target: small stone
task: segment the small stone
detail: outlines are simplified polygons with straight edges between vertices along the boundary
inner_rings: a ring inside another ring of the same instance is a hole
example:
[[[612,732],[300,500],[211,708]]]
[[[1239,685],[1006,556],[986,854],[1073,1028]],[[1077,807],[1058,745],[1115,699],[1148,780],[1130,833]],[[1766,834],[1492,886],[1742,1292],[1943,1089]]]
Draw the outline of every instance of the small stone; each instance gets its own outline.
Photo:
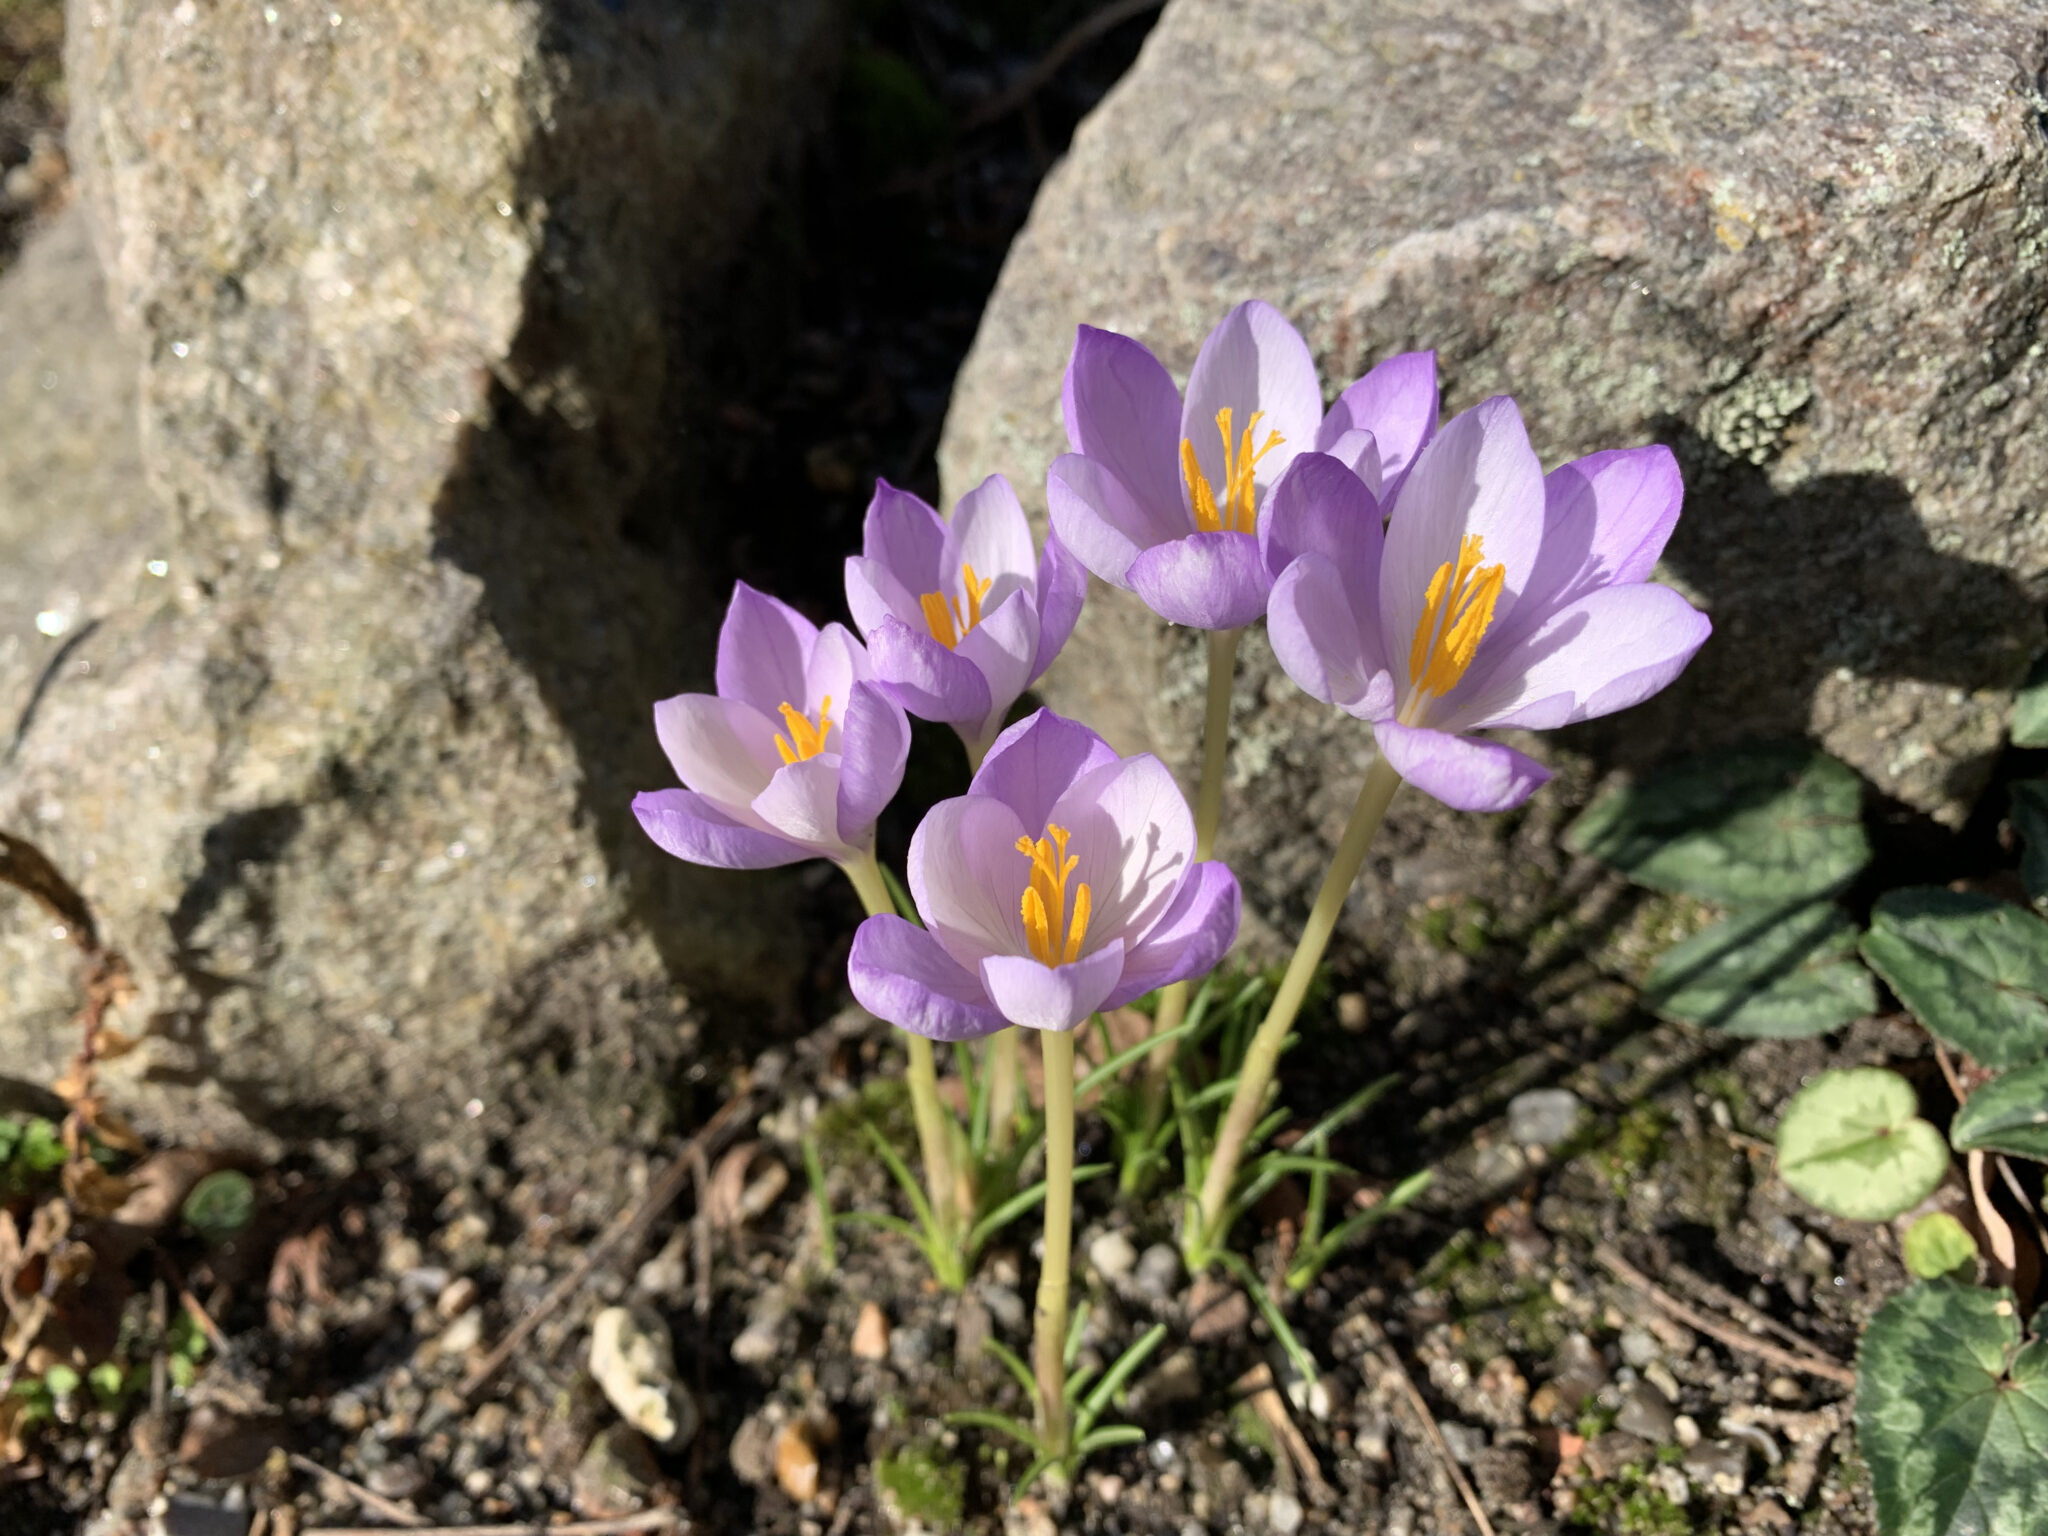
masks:
[[[1659,1357],[1659,1347],[1655,1337],[1645,1329],[1632,1327],[1623,1330],[1618,1341],[1618,1348],[1624,1362],[1635,1369],[1641,1370]]]
[[[445,1320],[453,1320],[469,1310],[479,1297],[479,1288],[475,1280],[465,1275],[453,1280],[440,1292],[435,1302],[435,1309],[438,1315]]]
[[[659,1299],[676,1299],[683,1295],[688,1279],[688,1252],[692,1233],[689,1224],[678,1227],[657,1255],[643,1263],[636,1272],[635,1288],[644,1295]]]
[[[571,1505],[577,1515],[590,1519],[617,1519],[645,1508],[661,1473],[646,1439],[626,1424],[612,1424],[595,1436],[577,1465],[571,1479]]]
[[[1179,1251],[1169,1244],[1158,1243],[1147,1247],[1139,1257],[1134,1275],[1134,1285],[1139,1294],[1152,1301],[1161,1302],[1168,1300],[1177,1292],[1183,1272]]]
[[[1682,1448],[1689,1449],[1698,1444],[1702,1437],[1702,1431],[1698,1423],[1691,1415],[1679,1414],[1674,1418],[1674,1439]]]
[[[1712,1492],[1728,1497],[1740,1494],[1746,1486],[1747,1452],[1740,1444],[1726,1440],[1698,1443],[1684,1455],[1682,1466],[1691,1480]]]
[[[1202,1390],[1198,1356],[1192,1348],[1184,1347],[1174,1351],[1131,1387],[1128,1401],[1129,1411],[1134,1416],[1155,1416],[1178,1405],[1198,1400]]]
[[[1304,1518],[1303,1507],[1295,1495],[1283,1489],[1275,1489],[1267,1496],[1266,1524],[1275,1536],[1294,1536],[1301,1528]]]
[[[1587,1442],[1581,1454],[1588,1474],[1598,1482],[1613,1478],[1623,1468],[1649,1459],[1653,1448],[1649,1443],[1635,1435],[1617,1429],[1608,1431]]]
[[[1391,1448],[1390,1444],[1391,1422],[1385,1411],[1369,1402],[1361,1401],[1354,1415],[1353,1430],[1353,1450],[1361,1459],[1382,1466],[1391,1464]]]
[[[439,1336],[436,1342],[443,1358],[459,1358],[476,1349],[481,1342],[483,1331],[483,1317],[481,1312],[469,1311],[455,1318]]]
[[[765,1411],[752,1414],[741,1423],[729,1446],[728,1459],[735,1476],[744,1484],[753,1487],[763,1487],[774,1477],[778,1426]]]
[[[1370,1022],[1370,1008],[1366,996],[1360,991],[1348,991],[1338,995],[1335,1006],[1339,1027],[1350,1033],[1361,1033],[1368,1027]]]
[[[1681,1396],[1680,1384],[1671,1369],[1660,1360],[1643,1369],[1643,1378],[1661,1394],[1667,1402],[1675,1404]]]
[[[861,1308],[849,1347],[855,1358],[877,1362],[889,1357],[891,1333],[888,1321],[881,1307],[873,1301],[867,1301]]]
[[[1251,1320],[1251,1304],[1243,1292],[1233,1283],[1205,1274],[1196,1278],[1189,1292],[1188,1303],[1190,1322],[1188,1336],[1192,1342],[1203,1343],[1236,1338],[1248,1328]]]
[[[510,1422],[510,1410],[507,1405],[497,1402],[488,1402],[478,1408],[470,1421],[469,1434],[471,1438],[488,1446],[495,1446],[503,1439]]]
[[[1024,1303],[1018,1292],[1010,1286],[991,1282],[980,1287],[981,1299],[998,1326],[1003,1332],[1014,1336],[1022,1332],[1028,1322],[1028,1314]]]
[[[1547,1383],[1536,1389],[1530,1398],[1528,1406],[1529,1416],[1538,1423],[1555,1423],[1573,1411],[1565,1403],[1563,1394],[1555,1384]]]
[[[1639,1382],[1627,1389],[1614,1423],[1618,1429],[1655,1444],[1669,1443],[1675,1436],[1675,1415],[1669,1402],[1654,1388],[1643,1382]]]
[[[892,1331],[888,1343],[888,1353],[891,1363],[900,1371],[908,1373],[929,1362],[935,1352],[929,1331],[921,1327],[909,1326]]]
[[[424,1256],[422,1248],[417,1240],[403,1234],[388,1233],[383,1240],[380,1263],[385,1273],[397,1277],[421,1268]]]
[[[1530,1396],[1529,1385],[1510,1356],[1502,1355],[1492,1358],[1483,1366],[1474,1383],[1476,1411],[1491,1425],[1502,1429],[1521,1425]]]
[[[1650,1476],[1650,1483],[1666,1496],[1675,1506],[1684,1507],[1689,1503],[1691,1495],[1691,1485],[1686,1475],[1678,1466],[1662,1465],[1653,1470]]]
[[[699,1415],[693,1399],[676,1375],[672,1342],[665,1322],[649,1309],[611,1306],[602,1310],[592,1322],[588,1368],[609,1401],[627,1422],[656,1443],[672,1449],[685,1445],[696,1431]]]
[[[408,1459],[396,1459],[384,1463],[370,1470],[364,1478],[365,1485],[374,1493],[391,1500],[403,1500],[418,1492],[426,1485],[427,1479],[415,1463]]]
[[[1122,1497],[1126,1486],[1123,1478],[1114,1474],[1096,1473],[1092,1479],[1092,1484],[1097,1500],[1106,1507],[1113,1508]]]
[[[218,1504],[187,1496],[173,1496],[168,1501],[161,1518],[162,1536],[245,1536],[251,1522],[250,1511],[225,1508]]]
[[[1747,1531],[1770,1533],[1790,1533],[1796,1529],[1797,1522],[1784,1505],[1774,1498],[1760,1498],[1744,1519],[1743,1528]]]
[[[1512,1099],[1507,1108],[1508,1136],[1519,1146],[1552,1149],[1568,1140],[1577,1128],[1584,1107],[1576,1094],[1563,1087],[1527,1090]]]
[[[971,1292],[961,1294],[955,1308],[953,1351],[955,1360],[963,1371],[973,1371],[984,1361],[987,1342],[993,1335],[993,1323],[989,1309],[981,1299]]]
[[[775,1480],[787,1496],[799,1503],[808,1503],[817,1496],[820,1477],[819,1456],[803,1421],[794,1421],[784,1427],[775,1443],[773,1458]]]
[[[1766,1393],[1775,1402],[1791,1405],[1803,1403],[1806,1397],[1805,1388],[1798,1380],[1789,1376],[1780,1375],[1771,1379],[1766,1386]]]
[[[1481,1427],[1448,1420],[1441,1425],[1442,1436],[1453,1460],[1461,1465],[1470,1466],[1474,1460],[1488,1445],[1488,1433]]]
[[[1137,1262],[1138,1254],[1130,1239],[1120,1231],[1111,1230],[1098,1235],[1090,1242],[1087,1252],[1089,1264],[1103,1280],[1113,1285],[1118,1283],[1131,1274]]]
[[[756,1304],[748,1323],[731,1345],[731,1357],[738,1363],[757,1366],[768,1365],[783,1353],[783,1331],[789,1308],[787,1301],[780,1292],[771,1291],[763,1295]]]
[[[1528,1456],[1524,1451],[1511,1447],[1499,1446],[1485,1448],[1473,1458],[1471,1465],[1473,1482],[1485,1503],[1497,1509],[1529,1498],[1534,1486],[1534,1476]]]

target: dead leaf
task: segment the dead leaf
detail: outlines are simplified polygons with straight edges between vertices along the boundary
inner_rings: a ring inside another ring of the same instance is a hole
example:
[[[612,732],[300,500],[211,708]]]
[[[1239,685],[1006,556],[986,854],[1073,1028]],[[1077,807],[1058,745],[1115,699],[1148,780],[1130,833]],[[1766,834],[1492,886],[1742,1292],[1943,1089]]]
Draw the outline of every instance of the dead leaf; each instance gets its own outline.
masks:
[[[747,1142],[732,1148],[721,1157],[712,1172],[704,1191],[702,1207],[705,1218],[713,1229],[723,1231],[737,1227],[743,1217],[743,1200],[749,1167],[760,1146],[760,1142]]]
[[[79,1215],[90,1220],[109,1217],[129,1200],[132,1186],[129,1178],[112,1173],[91,1157],[77,1158],[66,1164],[62,1172],[62,1183],[65,1193]]]

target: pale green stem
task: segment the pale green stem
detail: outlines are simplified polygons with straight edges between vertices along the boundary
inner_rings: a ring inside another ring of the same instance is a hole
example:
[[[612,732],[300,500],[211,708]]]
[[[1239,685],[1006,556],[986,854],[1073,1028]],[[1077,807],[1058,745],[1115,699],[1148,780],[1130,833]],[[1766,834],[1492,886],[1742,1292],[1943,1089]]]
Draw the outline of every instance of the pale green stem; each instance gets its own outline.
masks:
[[[1039,1031],[1044,1077],[1046,1188],[1043,1215],[1044,1250],[1034,1313],[1033,1363],[1038,1392],[1038,1429],[1042,1454],[1065,1456],[1069,1437],[1064,1349],[1068,1325],[1074,1158],[1074,1044],[1072,1032]]]
[[[1208,668],[1201,777],[1198,786],[1195,821],[1197,862],[1211,859],[1219,823],[1227,755],[1236,652],[1242,630],[1227,630],[1208,633]],[[1143,1123],[1147,1145],[1158,1128],[1168,1096],[1170,1072],[1179,1041],[1169,1040],[1156,1047],[1146,1058]],[[1185,1018],[1192,983],[1184,980],[1170,984],[1161,994],[1152,1032],[1162,1034],[1178,1028]],[[1126,1167],[1126,1184],[1133,1170]]]
[[[947,1116],[938,1097],[934,1046],[927,1037],[903,1030],[908,1052],[908,1082],[929,1201],[941,1231],[956,1235],[962,1230],[958,1215],[958,1191],[951,1164]],[[870,915],[895,914],[895,906],[872,851],[860,860],[841,865]]]
[[[1207,1258],[1228,1235],[1221,1229],[1247,1139],[1262,1113],[1282,1049],[1356,877],[1401,780],[1382,755],[1375,757],[1273,1002],[1249,1047],[1205,1176],[1195,1231],[1186,1237],[1190,1258]]]

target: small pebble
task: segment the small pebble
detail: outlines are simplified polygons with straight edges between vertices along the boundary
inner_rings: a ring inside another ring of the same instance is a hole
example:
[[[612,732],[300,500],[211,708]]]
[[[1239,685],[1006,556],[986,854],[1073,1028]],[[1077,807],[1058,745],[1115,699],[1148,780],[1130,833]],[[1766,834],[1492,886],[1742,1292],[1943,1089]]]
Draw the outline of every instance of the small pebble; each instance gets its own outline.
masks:
[[[1630,1327],[1624,1330],[1618,1340],[1619,1351],[1625,1363],[1640,1370],[1659,1357],[1659,1347],[1655,1338],[1646,1329]]]
[[[1681,1387],[1673,1372],[1661,1361],[1656,1361],[1644,1369],[1643,1378],[1658,1390],[1668,1402],[1675,1404],[1681,1396]]]
[[[808,1503],[817,1496],[820,1477],[819,1457],[806,1427],[800,1420],[785,1426],[776,1440],[774,1454],[774,1473],[776,1481],[786,1495],[798,1503]]]
[[[611,1404],[629,1424],[656,1443],[675,1450],[686,1444],[696,1431],[699,1414],[692,1397],[676,1375],[672,1341],[665,1322],[649,1309],[613,1306],[600,1311],[592,1322],[588,1369]]]
[[[1489,1439],[1484,1428],[1448,1420],[1440,1426],[1443,1438],[1453,1460],[1468,1467],[1477,1455],[1486,1448]]]
[[[1565,1088],[1545,1088],[1525,1091],[1510,1101],[1506,1112],[1509,1138],[1519,1145],[1553,1148],[1568,1140],[1578,1126],[1583,1106],[1577,1094]]]
[[[1362,992],[1348,991],[1338,995],[1335,1006],[1339,1027],[1350,1033],[1361,1033],[1368,1027],[1370,1020],[1370,1010],[1367,998]]]
[[[748,1323],[730,1347],[732,1358],[738,1363],[749,1365],[765,1365],[777,1359],[783,1351],[782,1338],[784,1323],[788,1313],[788,1302],[780,1293],[771,1291],[763,1295],[754,1307]]]
[[[469,1311],[459,1316],[445,1328],[437,1340],[442,1356],[457,1358],[467,1354],[481,1343],[483,1332],[483,1317],[480,1311]]]
[[[1790,1405],[1804,1402],[1806,1395],[1803,1385],[1793,1377],[1782,1375],[1773,1378],[1767,1383],[1766,1392],[1773,1401]]]
[[[1669,1443],[1675,1436],[1675,1416],[1670,1404],[1661,1393],[1646,1383],[1639,1382],[1627,1389],[1615,1420],[1616,1428],[1655,1444]]]
[[[452,1280],[438,1295],[435,1302],[436,1312],[445,1320],[452,1320],[467,1311],[475,1304],[479,1294],[479,1287],[473,1279],[466,1275]]]
[[[1138,1260],[1137,1251],[1127,1236],[1118,1231],[1112,1230],[1094,1237],[1087,1249],[1089,1263],[1098,1275],[1111,1284],[1116,1284],[1131,1274]]]
[[[1155,1302],[1167,1301],[1176,1293],[1180,1285],[1182,1265],[1178,1250],[1169,1244],[1159,1243],[1148,1246],[1138,1258],[1133,1281],[1139,1294]]]
[[[1021,1296],[1010,1286],[998,1283],[987,1283],[980,1288],[981,1298],[995,1322],[1004,1333],[1015,1335],[1023,1331],[1028,1321],[1028,1314]]]
[[[1653,1447],[1643,1439],[1621,1430],[1610,1430],[1587,1442],[1581,1454],[1587,1471],[1597,1481],[1608,1481],[1623,1468],[1650,1459]]]
[[[427,1479],[417,1466],[407,1458],[387,1462],[372,1469],[364,1478],[365,1485],[373,1492],[387,1499],[398,1500],[408,1498],[425,1486]]]
[[[765,1412],[758,1412],[744,1419],[729,1445],[728,1460],[735,1475],[744,1484],[755,1487],[765,1486],[774,1476],[778,1426]]]
[[[920,1327],[911,1326],[894,1330],[890,1335],[887,1348],[891,1363],[899,1370],[907,1373],[929,1362],[934,1353],[932,1340],[928,1331]]]
[[[1238,1338],[1249,1327],[1251,1320],[1251,1304],[1243,1292],[1233,1283],[1205,1274],[1196,1278],[1189,1291],[1187,1304],[1190,1315],[1189,1338],[1195,1343],[1210,1343]]]
[[[890,1356],[891,1332],[885,1313],[877,1303],[869,1301],[862,1305],[850,1344],[851,1353],[858,1359],[878,1362]]]
[[[1684,1471],[1674,1465],[1661,1465],[1651,1473],[1651,1483],[1676,1506],[1683,1507],[1689,1503],[1691,1492],[1690,1482]]]
[[[1674,1420],[1674,1438],[1682,1448],[1689,1449],[1698,1444],[1702,1437],[1701,1429],[1697,1421],[1689,1415],[1679,1413]]]
[[[1681,1465],[1691,1480],[1714,1493],[1729,1497],[1741,1494],[1746,1486],[1747,1451],[1739,1444],[1724,1440],[1700,1443],[1687,1451]]]
[[[1294,1536],[1301,1528],[1304,1518],[1304,1509],[1294,1494],[1278,1488],[1268,1495],[1266,1520],[1269,1528],[1277,1536]]]

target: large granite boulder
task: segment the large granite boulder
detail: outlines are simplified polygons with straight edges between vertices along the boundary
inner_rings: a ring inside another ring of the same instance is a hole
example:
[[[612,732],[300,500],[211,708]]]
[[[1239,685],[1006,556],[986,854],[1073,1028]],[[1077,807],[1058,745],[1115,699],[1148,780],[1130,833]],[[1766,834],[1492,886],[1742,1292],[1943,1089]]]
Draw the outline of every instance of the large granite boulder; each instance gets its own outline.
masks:
[[[78,881],[142,986],[128,1022],[150,1037],[121,1067],[123,1106],[180,1134],[353,1131],[418,1146],[463,1128],[478,1147],[524,1123],[514,1153],[603,1147],[654,1122],[697,1022],[692,998],[732,994],[769,1013],[790,1003],[790,966],[770,964],[772,882],[718,882],[660,857],[630,826],[631,791],[669,780],[647,721],[652,698],[706,682],[718,606],[678,537],[689,437],[676,420],[697,340],[716,325],[715,280],[833,55],[831,0],[469,0],[258,6],[75,2],[68,18],[73,155],[123,341],[110,328],[73,221],[45,234],[1,287],[1,519],[0,701],[31,713],[0,769],[0,825],[34,839]],[[0,1045],[19,1074],[44,1078],[72,1046],[76,962],[28,903],[0,898]],[[120,355],[135,405],[113,409]],[[93,399],[83,416],[46,408],[77,393]]]
[[[950,496],[997,469],[1029,489],[1063,448],[1058,385],[1077,321],[1138,335],[1183,376],[1206,329],[1235,301],[1261,295],[1302,325],[1333,389],[1400,349],[1438,348],[1450,410],[1502,391],[1518,397],[1544,461],[1655,439],[1674,444],[1688,473],[1689,501],[1664,574],[1712,612],[1717,633],[1683,681],[1650,706],[1533,746],[1576,774],[1538,800],[1543,821],[1590,781],[1586,769],[1744,737],[1812,733],[1887,794],[1953,824],[1984,781],[2013,686],[2040,643],[2048,584],[2048,383],[2048,156],[2038,84],[2048,57],[2038,9],[2012,0],[1945,0],[1904,8],[1858,0],[1474,1],[1172,0],[1133,70],[1079,131],[1013,250],[956,392],[940,454]],[[1364,733],[1295,692],[1253,635],[1239,688],[1234,821],[1223,845],[1265,908],[1310,891],[1355,787]],[[1098,585],[1076,638],[1045,686],[1050,701],[1190,765],[1199,719],[1199,646]],[[1395,915],[1416,897],[1508,888],[1509,865],[1546,856],[1544,839],[1500,821],[1444,817],[1409,798],[1382,850],[1392,894],[1363,897],[1367,917]]]

